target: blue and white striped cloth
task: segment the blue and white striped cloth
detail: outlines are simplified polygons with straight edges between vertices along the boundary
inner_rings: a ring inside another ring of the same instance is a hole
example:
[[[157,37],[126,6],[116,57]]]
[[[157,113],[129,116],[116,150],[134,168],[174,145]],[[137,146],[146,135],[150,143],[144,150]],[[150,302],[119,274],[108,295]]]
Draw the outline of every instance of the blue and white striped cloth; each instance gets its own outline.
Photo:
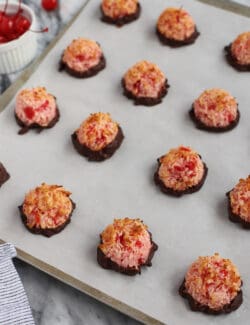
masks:
[[[0,325],[35,325],[32,315],[28,300],[19,276],[16,270],[12,261],[12,258],[16,256],[16,250],[12,244],[4,244],[0,246]]]

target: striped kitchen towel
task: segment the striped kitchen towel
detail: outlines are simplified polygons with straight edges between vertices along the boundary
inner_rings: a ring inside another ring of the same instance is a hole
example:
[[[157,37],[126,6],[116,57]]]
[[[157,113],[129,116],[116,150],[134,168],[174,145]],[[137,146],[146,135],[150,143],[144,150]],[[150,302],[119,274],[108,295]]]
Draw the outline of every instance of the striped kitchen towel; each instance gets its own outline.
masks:
[[[0,245],[0,325],[35,325],[32,315],[28,300],[24,290],[23,286],[12,261],[12,258],[16,256],[16,251],[13,245],[8,243],[6,244]]]

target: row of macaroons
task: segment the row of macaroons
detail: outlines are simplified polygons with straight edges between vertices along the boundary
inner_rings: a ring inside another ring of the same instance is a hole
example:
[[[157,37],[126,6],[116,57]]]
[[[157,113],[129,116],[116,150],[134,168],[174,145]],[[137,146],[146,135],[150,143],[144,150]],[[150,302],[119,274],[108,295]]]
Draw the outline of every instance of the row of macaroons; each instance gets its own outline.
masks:
[[[162,12],[157,21],[156,28],[156,32],[161,42],[165,45],[173,47],[185,46],[194,43],[199,35],[195,22],[189,13],[181,7],[181,8],[168,7]],[[101,5],[102,17],[103,21],[121,26],[138,18],[140,14],[141,8],[138,0],[127,0],[121,1],[107,0],[103,0]],[[240,34],[237,38],[231,45],[226,47],[228,62],[238,70],[241,71],[250,71],[250,32]]]
[[[242,290],[241,292],[242,281],[238,269],[229,259],[225,259],[221,257],[217,253],[212,256],[199,257],[189,268],[179,289],[180,295],[187,299],[192,310],[213,314],[228,313],[238,308],[242,302]],[[151,262],[155,252],[158,248],[147,226],[139,219],[124,218],[122,219],[116,219],[104,229],[100,236],[100,241],[97,247],[97,261],[101,267],[129,275],[135,275],[141,272],[141,267],[146,266],[152,266]],[[21,219],[25,227],[33,234],[40,234],[49,237],[59,233],[70,223],[71,217],[76,205],[70,197],[71,193],[61,186],[55,185],[49,185],[44,183],[27,193],[23,202],[19,209]]]
[[[227,91],[219,88],[214,88],[203,91],[197,99],[191,104],[192,108],[189,112],[191,118],[199,129],[202,129],[213,132],[222,132],[230,130],[238,124],[240,116],[236,99]],[[45,87],[37,87],[30,89],[24,89],[19,92],[16,97],[15,108],[15,116],[18,123],[22,128],[19,133],[22,134],[33,128],[43,129],[53,127],[59,119],[60,114],[57,105],[55,97],[52,94],[48,93]],[[101,132],[105,132],[103,125],[102,119],[109,119],[109,117],[104,115],[99,115],[99,119],[97,114],[92,116],[93,121],[89,120],[89,123],[97,123],[96,128],[98,128],[98,119]],[[163,74],[163,84],[161,92],[162,94],[166,89],[166,80]],[[138,64],[148,65],[152,65],[152,69],[156,66],[146,61],[143,61]],[[143,100],[149,100],[149,97],[143,97]],[[94,130],[89,135],[93,137],[92,133],[98,130]]]
[[[122,83],[125,91],[125,95],[134,100],[136,104],[146,105],[151,106],[160,103],[162,98],[166,95],[168,86],[166,77],[157,65],[147,61],[142,61],[137,63],[128,70],[122,79]],[[106,60],[100,45],[96,41],[80,37],[70,43],[63,52],[60,62],[59,71],[64,70],[72,76],[79,78],[85,78],[92,77],[105,68],[106,64]],[[250,68],[250,32],[245,32],[238,36],[231,46],[227,48],[226,58],[232,63],[239,65],[239,60],[235,56],[236,54],[231,53],[231,49],[234,49],[239,58],[242,55],[247,63],[241,66],[242,70],[248,71]]]
[[[157,166],[154,173],[154,179],[155,185],[159,187],[162,192],[171,196],[180,197],[185,194],[190,194],[196,192],[201,189],[206,179],[208,171],[208,167],[198,152],[187,146],[178,146],[180,147],[170,149],[167,153],[157,159]],[[84,121],[80,128],[71,135],[73,145],[79,154],[85,156],[88,160],[101,161],[111,157],[120,146],[124,137],[121,127],[111,119],[109,114],[100,113],[91,114],[89,118]],[[241,223],[244,228],[250,229],[250,175],[245,179],[240,179],[233,189],[227,193],[228,199],[228,209],[229,219],[233,222]],[[0,186],[7,181],[10,176],[4,166],[0,164]],[[100,128],[94,128],[101,123],[106,127],[100,131]],[[83,144],[82,140],[86,140]],[[105,141],[105,146],[102,145]]]

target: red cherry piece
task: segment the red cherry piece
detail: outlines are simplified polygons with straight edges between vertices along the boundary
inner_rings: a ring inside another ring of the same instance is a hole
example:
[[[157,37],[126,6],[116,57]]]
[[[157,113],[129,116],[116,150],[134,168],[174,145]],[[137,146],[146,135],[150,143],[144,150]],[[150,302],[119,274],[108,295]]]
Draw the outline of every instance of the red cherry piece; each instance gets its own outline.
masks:
[[[33,118],[35,113],[34,112],[33,108],[28,106],[24,109],[24,112],[25,114],[28,119],[32,119]]]
[[[58,1],[56,0],[42,0],[42,6],[45,10],[50,11],[55,10],[58,6]]]
[[[78,55],[77,54],[76,59],[80,61],[84,61],[86,59],[85,56],[86,55],[84,55],[80,54],[82,55]]]
[[[186,167],[190,170],[194,170],[195,166],[196,166],[195,162],[191,161],[189,161],[188,163],[187,161]]]
[[[41,111],[47,110],[45,109],[48,107],[49,103],[49,101],[47,100],[36,110]]]

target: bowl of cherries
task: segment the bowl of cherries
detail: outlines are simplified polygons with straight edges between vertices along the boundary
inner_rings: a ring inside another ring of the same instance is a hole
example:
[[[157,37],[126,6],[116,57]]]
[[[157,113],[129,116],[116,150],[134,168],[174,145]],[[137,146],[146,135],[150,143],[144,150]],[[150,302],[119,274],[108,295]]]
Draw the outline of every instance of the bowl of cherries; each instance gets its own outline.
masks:
[[[34,13],[31,9],[20,1],[17,3],[10,3],[6,0],[5,4],[0,4],[0,74],[15,72],[25,67],[33,60],[36,55],[37,49],[37,44],[36,33],[32,32],[36,27],[36,21]]]

